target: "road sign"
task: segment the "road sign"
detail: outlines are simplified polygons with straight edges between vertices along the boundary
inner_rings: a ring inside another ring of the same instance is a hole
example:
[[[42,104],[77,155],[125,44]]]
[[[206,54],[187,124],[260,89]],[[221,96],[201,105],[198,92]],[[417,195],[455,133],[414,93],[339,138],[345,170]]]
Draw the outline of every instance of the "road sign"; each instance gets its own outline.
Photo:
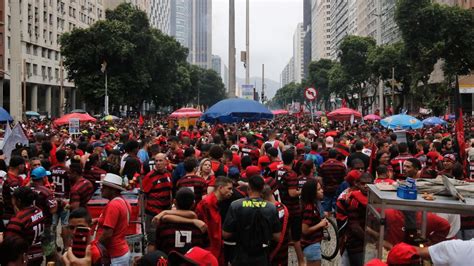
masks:
[[[250,100],[254,100],[254,90],[253,92],[254,85],[250,84],[242,84],[241,87],[241,94],[242,98]]]
[[[309,101],[313,101],[315,100],[317,96],[317,92],[315,88],[309,87],[305,89],[305,98]]]

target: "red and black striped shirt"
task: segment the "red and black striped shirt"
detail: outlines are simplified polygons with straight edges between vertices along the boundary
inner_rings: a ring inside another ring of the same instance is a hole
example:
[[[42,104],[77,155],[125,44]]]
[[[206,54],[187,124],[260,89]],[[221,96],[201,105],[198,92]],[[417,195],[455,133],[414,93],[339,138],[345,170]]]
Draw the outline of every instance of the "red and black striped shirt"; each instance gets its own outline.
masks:
[[[171,209],[172,190],[173,186],[171,175],[168,171],[158,172],[157,170],[153,170],[144,177],[142,183],[144,192],[146,197],[145,212],[150,215],[158,215],[161,211]]]
[[[69,199],[70,191],[70,185],[69,176],[68,171],[69,173],[69,168],[61,164],[56,164],[58,165],[55,165],[50,168],[51,176],[49,181],[54,183],[55,187],[55,196],[58,198],[65,199]]]
[[[15,212],[13,207],[12,198],[13,193],[17,188],[21,186],[22,182],[21,178],[10,173],[8,173],[2,189],[2,194],[4,206],[3,207],[3,220],[7,220],[14,216]]]
[[[289,228],[290,228],[287,221],[286,227],[285,234],[284,234],[282,243],[279,249],[276,253],[271,262],[271,265],[285,266],[288,265],[288,258]],[[275,202],[275,206],[277,209],[279,219],[282,226],[284,225],[285,215],[285,209],[284,205],[279,202]],[[277,243],[273,242],[272,243],[270,249],[273,253],[273,251],[276,247]]]
[[[411,154],[405,153],[397,156],[390,161],[391,166],[392,165],[394,173],[393,179],[398,180],[402,180],[406,179],[406,177],[403,173],[403,164],[406,160],[410,158],[414,158]]]
[[[42,260],[43,253],[41,244],[42,244],[41,240],[45,227],[43,211],[39,208],[35,206],[31,206],[19,211],[8,223],[5,236],[16,235],[24,239],[28,243],[30,247],[27,253],[29,262],[38,260]]]
[[[95,181],[100,181],[104,178],[107,173],[106,171],[98,167],[94,166],[89,170],[85,170],[83,176],[83,177],[91,182],[94,188],[94,192],[99,186],[99,184]]]
[[[295,217],[301,215],[301,208],[299,200],[299,197],[291,197],[289,194],[289,190],[294,189],[298,190],[298,178],[296,172],[293,171],[290,166],[281,165],[277,171],[277,179],[279,195],[282,203],[287,207],[291,217]]]
[[[320,214],[320,210],[318,208],[316,203],[311,203],[313,204],[305,204],[303,209],[302,222],[302,223],[307,225],[311,227],[321,222],[322,218]],[[321,227],[320,229],[312,233],[308,234],[302,234],[301,240],[301,244],[302,248],[304,248],[312,244],[316,243],[321,242],[323,235],[323,230]]]
[[[70,204],[75,202],[79,202],[80,206],[86,208],[88,202],[91,198],[94,192],[94,189],[92,183],[88,180],[82,177],[80,177],[77,181],[72,187],[70,193]]]
[[[57,202],[51,190],[42,185],[32,185],[32,190],[36,192],[38,194],[38,198],[35,201],[35,206],[39,207],[43,212],[44,218],[45,216],[45,221],[44,221],[46,226],[50,226],[52,223],[52,214],[50,210],[56,207],[57,206]]]
[[[324,191],[324,195],[334,195],[339,185],[343,182],[346,175],[347,170],[345,165],[341,162],[335,159],[329,159],[321,165],[319,170],[319,174],[322,178]]]
[[[209,245],[209,241],[208,234],[203,232],[198,228],[192,224],[168,223],[163,223],[158,226],[156,232],[156,245],[157,249],[162,251],[168,254],[172,251],[176,251],[184,254],[191,248],[197,246],[203,248],[207,248]]]
[[[178,190],[183,187],[187,187],[191,189],[194,193],[195,197],[195,202],[196,204],[200,202],[204,194],[205,195],[206,194],[207,186],[206,182],[203,178],[193,174],[189,175],[185,175],[177,182],[176,186]]]

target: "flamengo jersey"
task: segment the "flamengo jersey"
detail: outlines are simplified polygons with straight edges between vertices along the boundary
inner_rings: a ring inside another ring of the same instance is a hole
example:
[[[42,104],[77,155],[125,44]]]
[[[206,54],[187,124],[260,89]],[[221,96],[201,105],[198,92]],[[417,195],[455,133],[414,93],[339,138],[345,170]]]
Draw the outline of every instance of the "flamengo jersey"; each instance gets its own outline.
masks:
[[[35,206],[31,206],[24,209],[20,211],[12,218],[8,224],[6,229],[5,236],[16,235],[23,238],[30,246],[30,247],[27,253],[29,261],[38,260],[42,259],[43,254],[42,250],[41,241],[42,237],[45,227],[43,211],[39,208]]]
[[[50,168],[51,173],[50,182],[53,182],[55,186],[55,194],[56,198],[69,199],[70,189],[70,184],[68,172],[69,170],[66,166],[62,165],[55,165]]]

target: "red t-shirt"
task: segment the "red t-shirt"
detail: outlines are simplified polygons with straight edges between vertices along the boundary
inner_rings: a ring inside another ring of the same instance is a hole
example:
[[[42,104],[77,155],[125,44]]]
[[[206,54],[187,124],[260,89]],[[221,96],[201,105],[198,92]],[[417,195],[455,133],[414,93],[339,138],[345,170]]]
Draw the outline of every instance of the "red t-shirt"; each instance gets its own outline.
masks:
[[[99,231],[98,235],[95,239],[100,239],[100,235],[102,235],[103,229],[105,227],[113,229],[112,238],[106,248],[111,258],[119,257],[125,255],[129,250],[127,241],[125,239],[127,229],[129,225],[129,221],[131,213],[131,207],[129,203],[121,198],[118,197],[113,199],[107,204],[98,220]]]

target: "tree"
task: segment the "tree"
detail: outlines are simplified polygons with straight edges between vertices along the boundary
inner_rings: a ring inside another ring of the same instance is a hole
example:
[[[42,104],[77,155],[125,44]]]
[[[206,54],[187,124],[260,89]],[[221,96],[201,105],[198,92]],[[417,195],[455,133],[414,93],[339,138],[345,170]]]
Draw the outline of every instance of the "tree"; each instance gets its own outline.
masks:
[[[354,97],[354,92],[351,86],[351,82],[349,77],[342,67],[340,63],[335,63],[329,72],[329,88],[330,92],[341,98],[346,100],[351,108],[356,108],[357,104]]]
[[[197,84],[193,82],[193,87],[195,88],[195,92],[199,91],[199,104],[203,105],[210,106],[216,103],[221,100],[226,98],[226,94],[225,87],[220,76],[213,70],[209,69],[203,69],[197,66],[193,66],[194,76],[197,77]],[[193,100],[197,103],[197,97]],[[193,81],[196,82],[196,77]]]
[[[375,40],[370,37],[364,37],[349,35],[344,38],[339,47],[340,52],[339,54],[341,70],[345,73],[344,78],[348,78],[350,85],[350,90],[346,91],[348,100],[351,97],[351,101],[357,94],[359,101],[359,106],[362,105],[361,99],[367,91],[367,85],[371,77],[371,73],[367,64],[367,59],[371,50],[375,48],[376,44]],[[363,110],[367,109],[362,106]]]
[[[304,86],[301,85],[303,84],[292,82],[277,90],[276,94],[275,95],[272,100],[276,107],[285,108],[287,104],[289,104],[293,102],[298,102],[302,103],[305,101],[304,96]]]
[[[73,80],[82,97],[88,104],[89,110],[100,110],[105,92],[104,79],[104,74],[100,72],[100,66],[103,62],[107,62],[108,89],[111,105],[128,105],[137,108],[145,101],[154,101],[158,104],[169,104],[172,100],[172,89],[176,88],[179,81],[179,66],[184,64],[187,56],[187,49],[183,47],[174,39],[150,27],[146,13],[139,10],[129,4],[121,4],[114,10],[106,11],[106,20],[97,22],[88,29],[76,29],[61,36],[61,52],[64,57],[64,64],[68,72],[68,79]]]
[[[329,76],[332,66],[333,68],[334,63],[332,60],[326,59],[319,59],[321,60],[311,62],[309,65],[309,76],[307,81],[308,85],[313,86],[318,90],[318,100],[324,103],[327,108],[329,108],[328,104],[330,99],[331,92],[329,88]]]

